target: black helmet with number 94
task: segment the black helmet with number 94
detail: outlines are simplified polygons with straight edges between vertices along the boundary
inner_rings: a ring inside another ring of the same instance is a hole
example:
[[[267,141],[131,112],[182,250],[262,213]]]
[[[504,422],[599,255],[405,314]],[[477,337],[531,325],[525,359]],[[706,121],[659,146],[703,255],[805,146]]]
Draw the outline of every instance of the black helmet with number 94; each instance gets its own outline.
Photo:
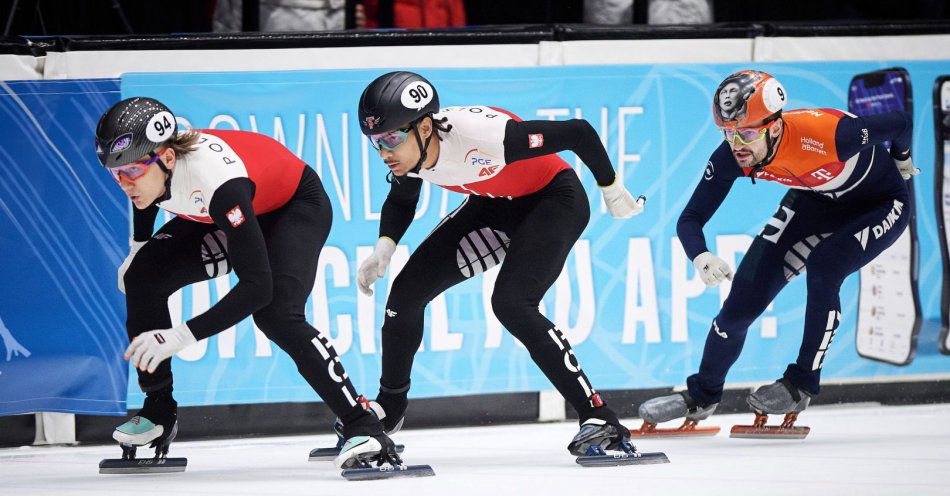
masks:
[[[120,101],[114,105],[101,116],[96,129],[97,154],[102,166],[109,168],[118,167],[135,161],[177,136],[177,127],[175,118],[168,107],[157,100],[146,97],[133,97]]]
[[[364,135],[371,135],[384,133],[398,129],[427,115],[439,111],[439,98],[435,89],[428,80],[416,73],[405,71],[397,71],[385,74],[377,78],[366,87],[359,100],[358,114],[361,130]]]

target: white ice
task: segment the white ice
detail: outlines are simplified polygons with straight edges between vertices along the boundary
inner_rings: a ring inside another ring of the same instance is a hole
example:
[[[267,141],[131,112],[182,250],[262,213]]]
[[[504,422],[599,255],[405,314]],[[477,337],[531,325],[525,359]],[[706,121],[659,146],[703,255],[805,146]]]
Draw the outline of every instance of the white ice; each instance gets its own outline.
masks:
[[[894,407],[863,405],[811,408],[802,414],[799,424],[811,426],[811,434],[805,440],[767,440],[729,439],[728,430],[734,423],[750,424],[752,414],[714,416],[704,424],[721,426],[723,431],[713,438],[636,440],[637,447],[643,452],[664,451],[671,464],[596,468],[580,468],[564,448],[578,428],[574,422],[404,431],[395,436],[396,441],[406,444],[405,462],[432,464],[436,477],[362,482],[344,481],[330,462],[307,462],[309,449],[333,444],[332,434],[173,443],[170,456],[189,458],[185,473],[145,475],[98,475],[98,460],[118,457],[118,446],[60,447],[32,447],[0,449],[0,496],[93,494],[156,495],[342,495],[359,492],[385,496],[408,495],[522,495],[543,496],[566,495],[745,494],[921,495],[930,494],[950,495],[950,404]],[[629,426],[636,427],[640,422],[630,419]]]

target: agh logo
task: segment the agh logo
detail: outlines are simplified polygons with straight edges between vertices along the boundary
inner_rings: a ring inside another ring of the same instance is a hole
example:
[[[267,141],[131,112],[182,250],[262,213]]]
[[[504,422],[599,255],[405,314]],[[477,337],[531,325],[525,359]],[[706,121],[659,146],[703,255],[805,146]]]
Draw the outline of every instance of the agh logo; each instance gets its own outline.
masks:
[[[205,206],[203,195],[201,190],[196,190],[191,193],[190,198],[195,206],[200,209],[200,214],[207,214],[207,209]]]

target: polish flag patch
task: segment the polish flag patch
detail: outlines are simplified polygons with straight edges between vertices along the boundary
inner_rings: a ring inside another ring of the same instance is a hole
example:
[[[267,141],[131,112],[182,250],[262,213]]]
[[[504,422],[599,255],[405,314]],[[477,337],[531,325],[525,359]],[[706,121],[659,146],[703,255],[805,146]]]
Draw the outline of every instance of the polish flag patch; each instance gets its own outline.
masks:
[[[236,228],[245,222],[245,217],[239,206],[235,206],[230,210],[226,213],[227,218],[232,226]]]
[[[543,146],[544,140],[543,134],[539,133],[535,134],[528,134],[528,144],[529,148],[539,148]]]

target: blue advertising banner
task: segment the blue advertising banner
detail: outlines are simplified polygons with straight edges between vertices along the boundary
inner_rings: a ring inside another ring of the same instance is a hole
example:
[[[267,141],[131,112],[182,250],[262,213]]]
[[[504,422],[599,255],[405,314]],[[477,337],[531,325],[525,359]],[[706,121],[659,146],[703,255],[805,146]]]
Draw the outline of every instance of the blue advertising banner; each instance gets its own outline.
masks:
[[[709,116],[713,90],[724,76],[744,66],[722,65],[572,66],[514,69],[436,69],[420,71],[438,88],[442,105],[486,105],[505,108],[527,119],[587,118],[599,132],[614,163],[631,192],[648,196],[645,213],[631,220],[615,220],[606,213],[591,174],[569,153],[563,157],[574,166],[588,192],[593,216],[558,281],[543,301],[542,311],[566,333],[594,386],[601,390],[676,386],[697,369],[708,328],[730,286],[705,289],[676,239],[675,222],[703,173],[707,159],[722,138]],[[252,130],[275,137],[318,171],[334,205],[334,226],[322,257],[307,316],[317,328],[330,335],[360,393],[375,394],[381,357],[379,333],[388,285],[410,253],[441,218],[461,201],[461,196],[426,184],[414,220],[374,297],[359,295],[355,281],[357,267],[370,253],[377,237],[380,208],[388,190],[383,164],[358,130],[355,107],[364,86],[384,70],[336,70],[299,72],[128,74],[122,78],[122,97],[147,94],[171,106],[184,127]],[[494,271],[450,289],[431,303],[426,314],[426,337],[414,363],[412,395],[418,397],[551,389],[524,349],[499,324],[489,309]],[[176,395],[184,405],[313,400],[315,395],[298,375],[292,362],[247,321],[183,352],[175,359]],[[915,362],[904,368],[863,360],[855,353],[856,275],[842,289],[842,324],[823,366],[825,379],[947,373],[950,363],[937,353],[936,339],[941,269],[933,204],[926,192],[933,191],[931,173],[918,176],[921,299],[925,321]],[[804,277],[790,283],[764,315],[752,325],[743,353],[727,379],[731,383],[775,380],[794,357],[800,344],[805,302]],[[786,190],[776,184],[739,182],[705,230],[710,249],[735,266]],[[778,76],[790,95],[790,108],[815,107],[847,108],[847,87],[852,75],[897,64],[882,62],[756,64],[752,67]],[[207,308],[234,283],[233,276],[187,288],[172,297],[173,319],[188,319]],[[933,165],[934,151],[930,102],[919,101],[915,118],[914,162],[925,169]],[[948,61],[903,62],[914,83],[927,87],[950,66]],[[129,402],[142,401],[133,383]]]
[[[42,411],[54,411],[91,414],[125,414],[128,379],[127,363],[121,357],[127,341],[124,325],[124,301],[117,289],[115,269],[128,253],[128,203],[109,175],[103,172],[94,154],[94,129],[100,114],[119,99],[119,80],[14,81],[0,82],[0,281],[0,378],[0,415]]]

